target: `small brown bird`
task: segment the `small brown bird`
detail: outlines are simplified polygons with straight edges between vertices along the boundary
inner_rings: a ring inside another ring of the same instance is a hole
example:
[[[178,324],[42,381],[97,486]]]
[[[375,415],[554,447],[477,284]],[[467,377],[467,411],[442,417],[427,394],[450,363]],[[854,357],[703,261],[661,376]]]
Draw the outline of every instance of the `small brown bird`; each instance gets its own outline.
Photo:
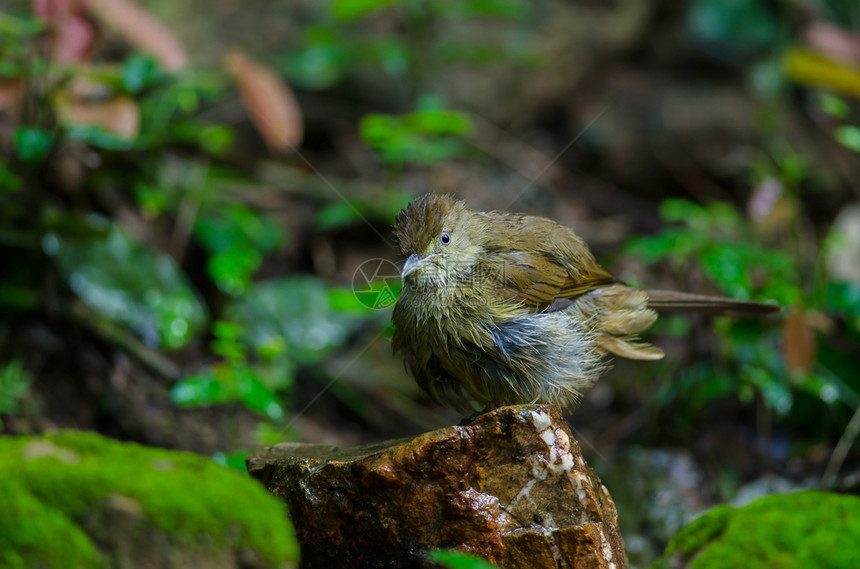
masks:
[[[665,356],[661,349],[636,338],[658,317],[656,311],[692,311],[720,314],[734,313],[765,314],[780,311],[778,306],[676,292],[639,290],[625,286],[598,264],[585,243],[571,230],[545,218],[501,211],[479,212],[447,195],[429,194],[413,201],[397,215],[395,233],[406,262],[402,268],[403,288],[393,313],[395,352],[401,352],[415,380],[435,400],[462,410],[471,408],[473,402],[485,407],[534,402],[552,403],[570,408],[607,367],[604,356],[609,353],[631,359],[656,360]]]

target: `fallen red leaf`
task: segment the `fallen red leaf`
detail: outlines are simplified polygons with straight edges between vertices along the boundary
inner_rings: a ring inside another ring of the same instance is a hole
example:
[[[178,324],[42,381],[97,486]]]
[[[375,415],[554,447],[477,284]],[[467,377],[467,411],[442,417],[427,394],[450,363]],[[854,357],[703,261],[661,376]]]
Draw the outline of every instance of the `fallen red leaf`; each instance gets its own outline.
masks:
[[[33,15],[45,20],[50,24],[51,38],[51,56],[53,60],[61,62],[87,61],[95,39],[95,28],[82,12],[80,0],[33,0]]]
[[[272,151],[284,151],[297,148],[302,141],[304,128],[302,115],[296,99],[288,85],[271,68],[251,60],[241,49],[232,49],[225,55],[225,65],[237,83],[242,101],[247,110],[254,125]]]
[[[187,52],[181,42],[166,26],[147,11],[130,0],[86,0],[87,9],[105,25],[121,35],[134,47],[153,56],[165,70],[177,70],[186,66],[188,62]]]
[[[17,79],[0,79],[0,110],[7,110],[12,108],[19,102],[25,91],[26,84],[23,80]]]
[[[790,370],[802,372],[810,370],[815,361],[817,350],[817,342],[814,330],[808,320],[806,312],[801,309],[793,309],[782,322],[782,349],[787,366]]]
[[[54,98],[54,108],[59,122],[65,126],[96,126],[107,132],[129,141],[134,140],[139,132],[140,126],[140,110],[134,99],[126,95],[118,95],[106,100],[90,101],[77,99],[62,91]]]
[[[842,28],[827,22],[819,21],[814,21],[803,31],[807,43],[818,51],[828,55],[833,58],[856,63],[860,61],[860,37]]]

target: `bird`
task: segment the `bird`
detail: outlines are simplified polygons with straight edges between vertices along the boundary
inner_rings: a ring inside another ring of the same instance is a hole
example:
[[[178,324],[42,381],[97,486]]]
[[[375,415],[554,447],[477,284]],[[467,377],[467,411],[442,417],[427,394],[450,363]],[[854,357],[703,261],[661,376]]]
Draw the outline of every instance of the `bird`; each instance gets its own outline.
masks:
[[[415,199],[395,216],[394,237],[405,260],[401,270],[402,288],[393,311],[393,352],[402,354],[406,367],[418,384],[436,402],[466,412],[524,403],[548,403],[571,409],[609,367],[609,354],[635,360],[658,360],[665,356],[660,348],[639,338],[639,334],[652,325],[661,311],[764,315],[780,311],[777,305],[680,292],[638,289],[625,285],[599,264],[585,242],[573,230],[547,218],[504,211],[476,211],[450,194],[431,193]]]

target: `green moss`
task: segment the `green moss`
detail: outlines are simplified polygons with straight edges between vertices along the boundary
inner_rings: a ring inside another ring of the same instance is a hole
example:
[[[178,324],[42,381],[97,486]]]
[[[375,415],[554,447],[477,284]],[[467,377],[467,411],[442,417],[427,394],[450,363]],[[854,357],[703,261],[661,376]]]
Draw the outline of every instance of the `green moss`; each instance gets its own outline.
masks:
[[[680,532],[671,542],[664,557],[658,563],[664,562],[673,553],[694,554],[688,565],[690,569],[749,569],[765,567],[773,569],[856,569],[860,564],[860,497],[817,491],[808,491],[799,493],[768,496],[740,509],[721,507],[716,508]]]
[[[61,569],[93,566],[97,564],[99,556],[86,534],[70,519],[62,513],[45,506],[24,488],[18,481],[4,476],[0,496],[0,567],[15,569],[43,566]]]
[[[666,554],[671,555],[677,552],[687,555],[701,548],[724,531],[735,511],[731,506],[723,505],[712,508],[706,515],[698,518],[684,528],[675,536],[667,547]]]
[[[252,480],[220,466],[208,459],[190,454],[149,448],[130,443],[120,443],[89,433],[67,431],[37,438],[0,437],[0,534],[0,560],[12,567],[33,565],[15,561],[16,557],[43,560],[45,565],[55,567],[92,566],[96,555],[94,547],[75,522],[100,511],[108,497],[115,494],[130,498],[140,504],[146,523],[165,532],[175,542],[186,545],[216,544],[223,547],[255,549],[266,561],[273,563],[298,559],[297,545],[283,505]],[[6,503],[19,518],[31,520],[29,526],[11,533],[2,525],[14,521],[7,513]],[[65,563],[50,563],[55,553],[44,548],[60,547],[60,542],[71,549],[59,556]],[[68,539],[53,539],[57,535],[65,535]]]

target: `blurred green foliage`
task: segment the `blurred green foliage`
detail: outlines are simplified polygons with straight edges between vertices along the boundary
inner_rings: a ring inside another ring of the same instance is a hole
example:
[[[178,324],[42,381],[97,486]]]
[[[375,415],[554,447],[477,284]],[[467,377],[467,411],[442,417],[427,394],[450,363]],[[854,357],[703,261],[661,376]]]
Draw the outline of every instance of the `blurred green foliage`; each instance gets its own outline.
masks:
[[[188,362],[180,377],[169,376],[172,400],[181,407],[196,408],[234,403],[246,407],[259,418],[255,437],[262,443],[289,435],[294,392],[306,376],[325,384],[352,411],[370,416],[371,403],[335,382],[324,364],[342,354],[358,338],[390,333],[389,310],[400,289],[395,274],[370,272],[348,286],[336,286],[318,277],[290,273],[318,267],[307,256],[321,234],[343,232],[350,239],[359,224],[387,225],[413,195],[400,187],[401,174],[410,169],[431,175],[452,162],[485,158],[471,145],[479,121],[440,96],[440,76],[476,66],[534,67],[542,64],[536,50],[542,5],[521,0],[334,0],[305,4],[297,10],[296,31],[276,63],[300,97],[343,102],[365,158],[387,176],[384,183],[341,187],[314,171],[315,186],[297,178],[275,183],[261,174],[260,159],[235,143],[247,134],[232,113],[231,75],[219,69],[191,68],[169,73],[150,56],[111,48],[94,63],[67,65],[45,60],[45,24],[28,17],[0,13],[0,81],[25,83],[27,90],[0,165],[0,309],[27,318],[55,319],[77,314],[76,323],[99,329],[74,309],[81,304],[122,332],[125,347],[138,342],[157,358]],[[631,239],[626,253],[650,264],[662,264],[679,278],[702,275],[718,292],[735,298],[778,302],[786,308],[781,317],[762,320],[712,320],[717,357],[691,364],[654,392],[653,402],[672,416],[671,429],[694,425],[721,403],[754,404],[817,441],[839,437],[859,401],[860,283],[837,279],[827,269],[831,252],[851,250],[836,230],[814,236],[802,201],[827,186],[811,151],[788,146],[782,110],[795,95],[780,64],[782,51],[798,41],[796,8],[774,2],[692,0],[675,11],[694,47],[746,79],[758,107],[756,127],[763,141],[743,167],[738,186],[758,191],[773,180],[781,191],[769,221],[726,202],[665,201],[659,211],[666,228],[656,235]],[[96,93],[95,103],[116,100],[135,110],[140,120],[134,134],[63,118],[63,105],[78,80]],[[816,90],[811,102],[829,118],[834,142],[860,153],[860,132],[853,102]],[[36,378],[25,369],[26,354],[0,365],[0,414],[15,415]],[[856,0],[812,0],[806,4],[817,17],[858,29]],[[280,193],[314,202],[306,227],[285,225],[282,205],[269,208],[266,198]],[[291,172],[335,157],[340,168],[342,145],[315,132],[311,156]],[[490,565],[463,552],[433,552],[429,558],[449,568],[482,568]],[[668,56],[658,48],[618,53],[630,64],[661,62]],[[658,331],[682,337],[691,333],[690,319],[661,317]],[[243,470],[243,452],[217,453],[218,463]],[[555,129],[536,128],[537,139]]]
[[[755,230],[733,205],[723,202],[717,202],[704,206],[686,200],[672,199],[661,204],[660,214],[664,221],[672,225],[658,235],[633,239],[627,244],[628,252],[650,264],[668,258],[676,270],[683,270],[691,262],[698,262],[706,275],[728,296],[740,299],[759,299],[775,301],[782,305],[796,304],[803,298],[800,286],[801,275],[797,260],[784,250],[765,247],[756,239]]]
[[[281,267],[289,249],[304,237],[256,198],[273,184],[234,142],[243,132],[233,119],[215,111],[231,101],[231,75],[219,69],[189,68],[169,73],[147,54],[109,52],[104,64],[59,65],[36,56],[44,24],[27,17],[0,15],[0,79],[38,85],[12,133],[9,156],[0,157],[0,245],[4,272],[0,277],[0,307],[10,311],[44,311],[81,302],[162,357],[180,351],[192,362],[170,392],[175,402],[188,408],[238,402],[257,414],[271,434],[289,424],[290,395],[304,371],[325,381],[324,363],[359,334],[386,330],[389,307],[400,291],[387,275],[376,275],[354,288],[340,288],[315,277],[283,274]],[[452,108],[439,93],[438,78],[447,71],[472,66],[536,66],[536,5],[522,0],[332,0],[298,9],[297,30],[277,63],[300,95],[324,97],[333,93],[376,112],[358,111],[351,129],[387,180],[323,198],[319,184],[310,188],[291,180],[275,190],[315,201],[307,232],[348,231],[364,221],[386,226],[412,195],[399,187],[399,174],[409,169],[431,173],[451,162],[484,158],[471,143],[478,122],[468,112]],[[799,199],[827,174],[814,170],[814,158],[786,144],[777,123],[789,90],[776,56],[793,41],[792,21],[777,4],[691,0],[680,18],[696,46],[748,74],[761,103],[762,148],[746,166],[743,184],[755,188],[771,178],[778,181],[791,214],[776,237],[731,203],[667,200],[660,209],[667,227],[660,234],[631,240],[627,253],[649,263],[664,263],[680,275],[693,266],[722,293],[735,298],[769,300],[785,305],[814,340],[824,336],[827,323],[839,325],[851,339],[860,336],[860,287],[828,277],[824,254],[840,242],[835,233],[801,248]],[[656,393],[660,405],[681,407],[680,417],[693,415],[706,403],[734,396],[745,404],[758,400],[777,415],[805,425],[831,409],[825,428],[835,433],[845,424],[845,407],[860,404],[860,386],[851,373],[858,358],[840,345],[799,340],[813,355],[803,370],[787,364],[787,332],[782,320],[736,321],[717,319],[713,323],[721,360],[693,365]],[[59,103],[78,79],[94,89],[97,101],[117,99],[136,109],[141,123],[133,135],[63,119]],[[849,103],[831,94],[818,94],[818,107],[835,121],[833,139],[860,153],[860,133]],[[851,16],[849,3],[832,0],[812,2],[839,22]],[[660,328],[680,336],[689,332],[688,320],[666,319]],[[481,24],[490,22],[497,33],[481,35]]]
[[[72,291],[98,313],[135,331],[147,344],[172,349],[180,348],[202,330],[207,316],[206,310],[180,269],[170,256],[154,251],[129,239],[117,227],[98,217],[88,217],[88,221],[98,230],[108,226],[106,230],[82,237],[83,230],[78,229],[75,236],[60,237],[60,232],[46,232],[41,243],[44,251],[50,258],[55,258],[59,269]]]
[[[860,310],[860,285],[822,278],[810,279],[806,260],[790,247],[765,245],[763,235],[733,206],[722,201],[703,206],[686,200],[670,199],[661,204],[660,214],[669,226],[657,235],[637,238],[628,242],[627,253],[649,263],[668,261],[677,274],[687,274],[696,266],[724,295],[735,298],[776,302],[784,307],[783,318],[790,318],[793,311],[802,310],[805,315],[821,314],[823,318],[844,320],[852,334],[860,336],[860,321],[855,317]],[[788,335],[793,333],[786,323],[775,319],[713,319],[712,328],[720,342],[721,357],[718,361],[698,363],[681,372],[678,381],[665,383],[655,394],[660,405],[678,404],[685,414],[694,414],[708,403],[727,397],[735,397],[747,405],[759,397],[766,407],[780,416],[786,416],[806,430],[821,434],[812,425],[825,426],[824,422],[810,422],[811,416],[834,416],[827,408],[835,405],[836,416],[844,417],[846,404],[853,409],[860,404],[860,384],[852,370],[860,363],[857,353],[842,353],[823,343],[816,351],[813,337],[801,338],[807,345],[795,346]],[[804,369],[792,369],[787,350],[813,350],[813,358]],[[810,409],[809,403],[816,403],[820,410]],[[811,337],[821,333],[810,328]],[[842,425],[841,419],[830,427]],[[820,269],[813,274],[825,274]]]
[[[327,89],[347,80],[378,73],[389,79],[401,79],[401,85],[418,93],[428,92],[433,88],[429,82],[434,71],[454,62],[466,62],[477,64],[535,65],[537,60],[529,37],[524,40],[533,9],[531,3],[520,0],[443,0],[439,1],[413,0],[335,0],[329,3],[321,3],[303,27],[299,41],[284,56],[283,69],[293,84],[309,89]],[[478,20],[488,18],[510,21],[511,31],[504,40],[488,43],[484,37],[453,38],[434,32],[450,23],[471,19]],[[380,33],[362,23],[385,21],[398,21],[400,31]]]
[[[283,245],[286,239],[284,232],[277,223],[245,206],[235,203],[225,203],[206,207],[198,213],[194,226],[194,235],[209,252],[210,256],[207,266],[207,272],[219,289],[232,296],[240,296],[250,288],[253,274],[261,267],[264,256],[274,251]]]
[[[385,163],[400,164],[408,162],[432,164],[440,163],[466,154],[468,147],[463,140],[473,131],[472,122],[466,114],[443,109],[439,99],[434,97],[424,97],[419,102],[419,109],[414,112],[398,116],[371,114],[364,116],[359,126],[360,134],[369,146],[378,151],[381,159]]]
[[[33,381],[32,375],[24,368],[20,360],[17,359],[0,366],[0,415],[14,415],[18,410],[20,400],[24,398]],[[0,429],[2,429],[3,423],[0,419]]]
[[[26,117],[13,133],[14,156],[0,160],[0,245],[4,272],[0,281],[0,306],[13,311],[42,310],[48,304],[70,305],[77,297],[99,317],[120,325],[155,352],[187,349],[211,334],[210,353],[216,362],[181,379],[171,391],[174,401],[186,407],[238,401],[263,417],[282,425],[286,416],[281,396],[292,388],[298,365],[318,365],[325,355],[338,348],[368,315],[329,300],[341,292],[321,281],[298,278],[255,283],[253,279],[267,257],[283,250],[291,235],[266,213],[246,205],[229,192],[236,185],[253,186],[259,182],[224,156],[232,149],[233,133],[230,127],[201,120],[198,113],[225,99],[228,81],[224,72],[199,68],[168,74],[151,57],[132,53],[117,65],[50,66],[32,57],[41,25],[26,17],[1,16],[0,26],[8,33],[0,44],[0,74],[10,80],[24,79],[42,85],[45,93],[37,114]],[[140,114],[140,128],[131,138],[90,124],[60,124],[52,114],[52,101],[63,96],[69,80],[82,78],[96,85],[104,97],[120,97]],[[159,243],[155,233],[129,232],[127,227],[92,211],[86,200],[62,200],[64,189],[50,173],[61,155],[79,159],[83,147],[100,166],[84,175],[72,192],[93,193],[118,190],[119,200],[135,205],[152,228],[169,227],[173,237]],[[206,277],[230,299],[225,303],[204,296],[181,262],[182,249],[197,246],[206,254]],[[15,403],[31,380],[18,361],[3,367],[1,413],[15,413]],[[337,219],[330,214],[328,226],[354,223],[356,219]],[[26,55],[31,65],[15,64]],[[388,204],[384,216],[390,217],[393,204]]]
[[[466,552],[455,550],[437,550],[428,553],[427,558],[449,569],[494,569],[496,566],[488,562],[481,558]]]
[[[433,2],[409,0],[336,0],[314,12],[303,28],[300,40],[286,53],[282,67],[293,84],[312,90],[329,89],[350,81],[370,80],[388,88],[387,97],[391,106],[416,110],[400,114],[370,113],[359,122],[359,132],[365,143],[376,151],[387,172],[396,176],[404,164],[438,165],[452,159],[475,159],[479,156],[467,141],[475,128],[468,114],[446,108],[433,83],[441,72],[455,64],[479,65],[534,66],[538,64],[531,27],[533,5],[521,0],[446,0]],[[447,26],[471,22],[476,26],[488,20],[507,22],[506,33],[492,39],[476,34],[441,34]]]
[[[756,54],[773,47],[781,26],[778,15],[772,5],[762,2],[750,2],[743,0],[693,0],[688,11],[688,26],[694,36],[701,41],[706,42],[715,48],[724,49],[728,48],[733,55],[744,56]]]
[[[168,73],[150,56],[133,52],[105,64],[62,65],[39,58],[37,48],[44,25],[26,16],[0,15],[0,77],[40,85],[41,91],[32,93],[38,112],[23,115],[13,135],[14,155],[0,162],[0,246],[9,261],[0,283],[0,305],[22,312],[80,300],[97,316],[120,326],[154,352],[192,351],[208,343],[204,360],[172,386],[171,396],[178,405],[193,407],[239,402],[282,430],[288,421],[286,403],[300,369],[317,369],[356,333],[389,327],[387,313],[399,291],[389,275],[374,275],[352,284],[357,290],[333,287],[318,279],[299,276],[258,281],[258,272],[286,249],[295,236],[279,219],[244,200],[236,189],[261,186],[252,169],[239,165],[233,145],[235,133],[229,125],[201,118],[228,99],[232,79],[219,69],[190,68]],[[440,2],[337,0],[308,9],[300,37],[285,52],[281,67],[294,86],[315,90],[383,77],[391,88],[390,111],[367,114],[355,124],[360,138],[386,172],[397,177],[406,167],[437,168],[449,160],[479,157],[468,141],[475,128],[467,113],[450,109],[434,91],[431,76],[450,65],[534,65],[527,25],[533,7],[522,0],[477,0]],[[373,193],[323,200],[312,219],[316,231],[342,229],[366,220],[386,225],[413,195],[397,188],[391,176],[387,187]],[[72,120],[78,102],[70,85],[75,82],[98,94],[94,106],[111,100],[140,121],[135,130],[111,114],[106,122],[89,123]],[[62,193],[118,193],[122,207],[134,207],[150,228],[133,227],[97,212],[87,200],[65,200]],[[453,39],[437,31],[450,24],[485,20],[507,22],[508,32],[491,41],[466,34]],[[70,190],[47,174],[61,160],[83,161],[85,156],[99,166],[84,169]],[[218,292],[210,291],[185,255],[200,250],[205,258],[205,277]]]
[[[184,406],[200,406],[239,400],[250,409],[279,423],[285,420],[285,411],[276,393],[287,392],[292,385],[297,367],[318,365],[336,349],[343,345],[349,336],[373,314],[372,308],[358,305],[354,299],[349,307],[341,300],[346,297],[356,298],[350,290],[346,295],[313,277],[291,277],[255,284],[246,295],[227,306],[223,313],[225,320],[217,321],[213,328],[212,353],[222,357],[223,361],[209,369],[181,380],[172,391],[173,400]]]

